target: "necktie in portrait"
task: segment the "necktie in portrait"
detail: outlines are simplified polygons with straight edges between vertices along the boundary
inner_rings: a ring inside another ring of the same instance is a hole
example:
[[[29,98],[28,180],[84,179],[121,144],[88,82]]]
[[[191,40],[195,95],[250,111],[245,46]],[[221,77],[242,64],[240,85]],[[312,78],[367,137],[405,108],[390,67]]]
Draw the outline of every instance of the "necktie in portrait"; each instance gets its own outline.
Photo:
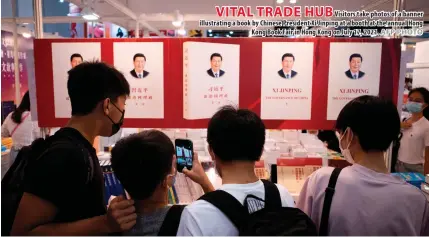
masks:
[[[218,73],[215,73],[215,78],[218,78]]]
[[[139,78],[142,78],[142,74],[139,74]]]
[[[289,74],[286,74],[286,79],[289,79]]]

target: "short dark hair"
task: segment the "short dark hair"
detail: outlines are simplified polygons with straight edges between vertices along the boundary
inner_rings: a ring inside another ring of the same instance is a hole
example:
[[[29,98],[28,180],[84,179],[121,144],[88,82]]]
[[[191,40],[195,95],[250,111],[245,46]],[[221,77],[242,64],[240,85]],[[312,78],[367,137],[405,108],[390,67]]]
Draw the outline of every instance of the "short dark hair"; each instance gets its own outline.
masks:
[[[217,53],[213,53],[210,58],[211,61],[214,57],[220,57],[222,62],[223,58],[222,58],[221,54]]]
[[[289,53],[285,53],[282,57],[282,60],[283,62],[284,58],[288,57],[292,57],[294,62],[295,60],[295,58],[293,54]]]
[[[244,109],[238,109],[232,106],[224,106],[217,112],[213,116],[209,122],[207,133],[207,141],[214,153],[223,161],[231,161],[235,160],[244,161],[258,161],[261,157],[265,141],[265,126],[261,119],[252,111]]]
[[[99,102],[107,98],[109,98],[115,102],[119,96],[129,96],[130,92],[130,88],[129,84],[123,75],[123,74],[113,67],[102,62],[94,61],[92,62],[86,62],[82,63],[70,70],[67,84],[68,92],[70,98],[72,111],[72,116],[82,116],[91,113],[96,107]]]
[[[82,62],[83,60],[83,56],[82,58],[81,54],[75,53],[71,55],[70,60],[70,61],[74,60],[72,59],[77,57],[81,58]]]
[[[420,93],[421,94],[423,98],[425,103],[428,104],[429,104],[429,93],[428,89],[427,89],[423,87],[419,87],[417,88],[413,88],[413,89],[409,91],[408,96],[412,96],[410,95],[416,92]]]
[[[134,61],[135,61],[137,57],[143,57],[146,62],[146,58],[145,55],[141,53],[138,53],[134,55],[133,60]]]
[[[22,114],[26,111],[30,111],[31,109],[30,99],[29,95],[29,91],[27,91],[22,98],[22,99],[19,105],[12,114],[11,117],[12,121],[16,123],[16,124],[20,124],[22,121]]]
[[[358,57],[362,60],[360,61],[363,62],[363,58],[362,58],[361,54],[356,53],[352,54],[349,58],[349,62],[353,61],[352,60],[352,58],[354,58]]]
[[[169,137],[162,132],[157,130],[148,130],[139,133],[133,134],[118,141],[115,145],[111,152],[111,162],[113,170],[124,187],[133,199],[140,200],[146,199],[151,196],[158,186],[172,170],[174,150],[173,144]]]
[[[400,131],[400,118],[396,107],[392,102],[376,96],[365,95],[356,98],[349,102],[345,106],[341,111],[336,122],[336,129],[341,132],[345,132],[346,128],[350,128],[354,134],[359,138],[359,142],[362,148],[365,152],[374,151],[386,151],[392,142],[398,138]]]

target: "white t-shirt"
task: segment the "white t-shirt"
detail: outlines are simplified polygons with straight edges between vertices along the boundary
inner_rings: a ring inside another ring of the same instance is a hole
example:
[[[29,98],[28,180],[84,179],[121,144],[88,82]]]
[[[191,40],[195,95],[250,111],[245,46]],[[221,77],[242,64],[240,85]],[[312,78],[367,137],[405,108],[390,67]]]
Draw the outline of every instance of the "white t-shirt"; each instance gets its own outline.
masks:
[[[182,214],[177,235],[180,236],[237,236],[238,232],[237,228],[230,221],[221,211],[211,204],[203,200],[198,200],[185,208]],[[219,189],[226,191],[243,204],[246,196],[250,194],[262,199],[265,198],[264,184],[260,180],[254,183],[244,184],[228,184],[224,185]],[[294,207],[294,201],[287,189],[280,185],[277,185],[281,196],[283,207]]]
[[[429,236],[429,204],[422,191],[400,179],[389,174],[385,174],[376,172],[358,164],[355,164],[342,170],[338,179],[333,197],[328,226],[328,235],[333,236]],[[325,195],[325,191],[334,168],[330,167],[323,167],[312,174],[306,181],[302,189],[297,203],[297,207],[304,211],[314,222],[319,229]]]
[[[40,134],[40,129],[36,121],[32,121],[30,112],[28,110],[22,114],[22,121],[18,128],[18,125],[13,121],[11,117],[12,113],[9,114],[4,121],[1,128],[1,137],[12,137],[13,145],[16,149],[19,149],[29,145],[36,139],[42,136]],[[16,128],[15,133],[11,134],[15,128]]]
[[[400,147],[398,153],[398,160],[399,160],[405,163],[412,164],[423,164],[425,159],[425,148],[429,146],[429,122],[424,116],[421,119],[412,124],[412,128],[404,129],[402,131],[403,136],[400,142]]]

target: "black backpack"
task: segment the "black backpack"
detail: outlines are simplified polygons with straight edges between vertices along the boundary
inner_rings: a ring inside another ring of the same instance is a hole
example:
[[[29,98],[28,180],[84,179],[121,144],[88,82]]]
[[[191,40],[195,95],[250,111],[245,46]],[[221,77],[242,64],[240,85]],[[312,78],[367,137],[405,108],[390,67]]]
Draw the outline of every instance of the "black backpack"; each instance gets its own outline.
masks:
[[[158,236],[177,236],[177,232],[180,222],[181,215],[183,211],[186,206],[184,205],[174,205],[169,209],[160,229],[158,233]]]
[[[19,152],[14,162],[5,175],[1,182],[1,208],[2,212],[1,225],[1,236],[9,236],[12,228],[16,213],[24,191],[24,186],[25,176],[30,170],[32,166],[37,160],[40,157],[52,148],[62,145],[70,144],[71,137],[63,138],[57,140],[55,135],[45,139],[41,138],[37,139],[29,146],[23,147]],[[72,142],[81,148],[85,162],[88,166],[88,176],[87,183],[92,180],[94,173],[94,165],[92,162],[91,156],[88,150],[79,142]]]
[[[248,195],[245,200],[243,205],[233,196],[223,190],[219,190],[206,194],[199,199],[204,200],[212,204],[225,214],[238,230],[240,236],[289,236],[293,235],[298,236],[317,236],[317,228],[311,219],[303,212],[300,209],[288,207],[282,207],[281,197],[278,189],[276,185],[266,180],[262,180],[265,188],[265,201],[252,195]],[[257,202],[249,204],[248,200],[249,198],[257,200]],[[259,209],[249,215],[249,207],[252,209]],[[262,201],[264,203],[264,207],[259,206]]]

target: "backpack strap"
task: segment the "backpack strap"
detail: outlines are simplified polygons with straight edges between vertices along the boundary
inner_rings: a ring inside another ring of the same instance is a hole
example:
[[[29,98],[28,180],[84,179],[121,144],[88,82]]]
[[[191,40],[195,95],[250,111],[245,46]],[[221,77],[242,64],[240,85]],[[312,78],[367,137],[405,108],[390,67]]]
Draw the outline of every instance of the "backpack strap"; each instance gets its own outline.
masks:
[[[180,222],[181,215],[183,211],[186,206],[184,205],[173,205],[168,211],[160,229],[158,233],[158,236],[176,236],[177,232]]]
[[[225,214],[228,218],[234,225],[238,229],[246,221],[248,214],[249,216],[248,210],[246,210],[244,206],[233,196],[227,192],[222,190],[217,190],[206,194],[199,198],[199,200],[203,200],[209,202]]]
[[[26,115],[22,116],[21,121],[21,123],[17,124],[11,132],[10,135],[11,138],[12,136],[24,121],[30,114],[29,110]]]
[[[260,180],[263,182],[265,190],[265,208],[273,209],[280,208],[282,207],[282,203],[280,193],[276,185],[273,183],[269,181],[265,180]]]
[[[332,201],[335,191],[335,187],[339,176],[342,169],[340,168],[335,168],[331,174],[328,186],[325,191],[324,203],[323,206],[321,219],[319,231],[319,235],[322,236],[327,236],[328,232],[328,224],[330,212]]]

